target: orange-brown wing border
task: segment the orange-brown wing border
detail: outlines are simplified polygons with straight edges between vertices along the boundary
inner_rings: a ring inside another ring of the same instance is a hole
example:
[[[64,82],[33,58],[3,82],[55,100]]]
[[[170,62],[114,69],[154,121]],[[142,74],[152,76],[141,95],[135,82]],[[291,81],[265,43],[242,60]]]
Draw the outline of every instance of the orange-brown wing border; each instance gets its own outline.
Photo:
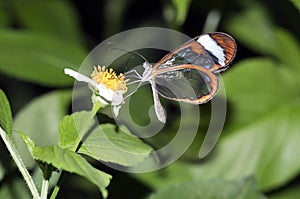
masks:
[[[209,36],[216,44],[217,45],[224,50],[225,61],[223,66],[218,62],[213,65],[208,69],[212,72],[220,72],[226,70],[235,57],[237,49],[237,45],[234,39],[229,35],[225,33],[221,32],[213,32],[211,33],[206,33],[192,39],[183,44],[171,52],[166,55],[156,63],[153,67],[154,71],[155,70],[161,65],[171,58],[174,54],[178,54],[181,51],[189,47],[193,50],[192,51],[200,55],[200,54],[205,53],[203,52],[209,53],[210,56],[214,56],[212,52],[205,48],[204,44],[203,44],[197,41],[200,37]]]

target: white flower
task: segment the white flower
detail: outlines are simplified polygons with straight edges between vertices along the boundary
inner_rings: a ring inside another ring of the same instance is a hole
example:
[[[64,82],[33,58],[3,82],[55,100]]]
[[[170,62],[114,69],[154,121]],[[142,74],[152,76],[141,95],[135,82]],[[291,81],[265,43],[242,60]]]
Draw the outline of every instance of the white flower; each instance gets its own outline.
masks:
[[[109,105],[110,103],[113,108],[114,115],[117,116],[122,103],[123,103],[123,94],[127,91],[126,82],[122,73],[118,77],[116,74],[112,69],[109,70],[104,67],[97,66],[99,67],[94,67],[94,70],[92,74],[92,79],[75,71],[71,69],[66,68],[64,69],[64,73],[74,78],[78,81],[85,82],[92,86],[97,101],[104,105]]]

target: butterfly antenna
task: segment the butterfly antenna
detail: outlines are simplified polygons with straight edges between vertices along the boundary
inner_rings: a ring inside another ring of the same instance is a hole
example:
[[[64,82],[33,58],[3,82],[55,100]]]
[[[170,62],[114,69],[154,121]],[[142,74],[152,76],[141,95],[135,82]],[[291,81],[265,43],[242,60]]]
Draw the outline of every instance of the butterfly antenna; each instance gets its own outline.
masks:
[[[110,50],[118,50],[133,54],[137,55],[138,56],[144,60],[146,62],[148,62],[148,60],[143,56],[139,53],[127,47],[122,46],[114,42],[107,42],[108,46],[109,45],[115,46],[109,49]]]

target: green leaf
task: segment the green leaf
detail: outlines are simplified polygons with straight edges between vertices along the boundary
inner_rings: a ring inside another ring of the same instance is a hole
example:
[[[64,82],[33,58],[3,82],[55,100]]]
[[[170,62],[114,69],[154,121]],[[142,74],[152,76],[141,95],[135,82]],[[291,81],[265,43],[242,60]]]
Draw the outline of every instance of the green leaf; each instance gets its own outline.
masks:
[[[86,55],[85,50],[80,46],[66,42],[63,40],[48,36],[26,31],[15,31],[2,29],[0,32],[0,71],[10,76],[23,80],[49,86],[60,86],[71,85],[75,80],[64,74],[63,69],[66,68],[71,68],[75,69],[78,68]]]
[[[277,50],[273,53],[277,53],[274,55],[282,62],[288,65],[291,69],[295,70],[296,68],[297,72],[300,72],[299,61],[300,63],[300,56],[299,58],[300,50],[300,44],[295,36],[294,36],[289,32],[286,30],[282,28],[276,28],[274,31],[276,38]]]
[[[59,140],[58,137],[58,126],[60,121],[63,117],[67,113],[69,104],[71,99],[71,92],[67,90],[65,91],[54,91],[50,93],[45,94],[33,100],[16,114],[14,122],[14,129],[20,129],[28,136],[35,141],[36,145],[40,145],[44,146],[48,145],[57,144]],[[16,145],[20,154],[28,167],[31,167],[34,163],[31,158],[29,158],[28,153],[24,148],[22,141],[15,139]]]
[[[70,115],[66,115],[62,120],[59,125],[59,133],[60,147],[71,150],[74,146],[74,142],[77,140],[78,136],[76,127],[75,122],[72,116]]]
[[[33,140],[28,136],[21,131],[16,131],[21,137],[23,140],[28,150],[31,154],[32,156],[32,153],[35,147],[35,144]]]
[[[148,156],[152,150],[152,148],[144,143],[138,138],[131,134],[127,129],[123,128],[117,129],[117,127],[111,124],[102,124],[91,133],[84,142],[79,152],[90,156],[98,160],[115,163],[125,166],[133,166],[138,164]]]
[[[299,112],[299,104],[297,103],[299,86],[295,82],[298,80],[292,78],[288,70],[286,65],[277,65],[269,59],[250,59],[240,62],[233,67],[231,71],[223,74],[227,97],[229,100],[229,118],[227,122],[227,127],[223,133],[224,137],[217,146],[217,153],[212,161],[204,164],[202,172],[209,176],[213,173],[217,176],[228,176],[237,178],[247,175],[255,174],[260,185],[265,189],[270,189],[274,187],[279,186],[289,180],[300,171],[300,165],[293,158],[298,157],[300,149],[295,140],[299,139],[296,132],[297,120],[300,116],[297,112]]]
[[[170,187],[158,190],[158,191],[147,198],[152,199],[163,199],[167,198],[178,199],[196,199],[194,198],[201,199],[231,199],[235,198],[244,199],[266,199],[266,197],[262,195],[259,191],[254,179],[250,178],[240,180],[236,181],[227,181],[222,179],[204,180],[190,181],[174,185]]]
[[[300,147],[299,143],[300,137],[299,131],[300,109],[300,103],[297,98],[296,100],[291,100],[285,105],[275,111],[264,117],[257,119],[247,126],[238,130],[232,134],[221,139],[217,146],[215,155],[204,164],[194,169],[195,174],[202,178],[223,177],[227,179],[237,179],[245,176],[254,175],[262,189],[266,190],[283,185],[296,176],[300,170],[300,162],[297,160],[300,155]]]
[[[104,26],[102,30],[106,38],[121,31],[121,27],[123,23],[125,12],[126,14],[126,10],[130,5],[132,1],[114,0],[109,0],[111,1],[106,1],[104,6],[104,20],[105,20],[103,24]],[[112,14],[113,12],[113,16],[112,18]]]
[[[6,169],[5,169],[3,164],[1,160],[0,165],[0,180],[2,181],[4,179],[6,171]]]
[[[226,125],[230,128],[226,131],[229,132],[246,124],[252,123],[255,120],[267,115],[271,112],[275,110],[280,106],[286,103],[287,96],[291,100],[298,96],[298,89],[296,82],[294,82],[286,65],[278,65],[269,59],[261,58],[254,58],[252,59],[246,59],[234,65],[231,70],[222,75],[226,91],[226,96],[229,102],[229,115],[232,122],[227,122]]]
[[[73,148],[74,150],[74,144],[78,144],[76,142],[79,136],[81,137],[84,135],[79,135],[79,134],[82,130],[83,129],[87,129],[87,130],[93,125],[94,121],[90,116],[92,112],[82,111],[81,112],[77,112],[71,115],[67,116],[66,115],[60,123],[59,128],[60,146],[63,148],[72,150]]]
[[[34,99],[16,114],[14,125],[14,129],[20,129],[24,132],[35,141],[37,145],[41,145],[43,146],[50,145],[58,143],[58,126],[60,121],[67,112],[68,108],[71,98],[71,93],[68,89],[63,91],[55,91],[45,94]]]
[[[8,10],[4,2],[3,4],[3,1],[0,1],[0,27],[4,27],[8,25],[10,21],[8,16],[7,11]]]
[[[228,20],[226,24],[227,29],[231,32],[234,37],[242,43],[254,51],[260,53],[264,55],[270,55],[275,57],[282,62],[294,67],[299,67],[299,61],[300,47],[299,43],[295,37],[288,31],[280,27],[273,25],[267,12],[261,5],[252,5],[242,12]]]
[[[81,40],[79,25],[78,25],[76,13],[72,6],[71,2],[67,1],[58,1],[46,0],[42,1],[28,0],[12,0],[15,12],[17,19],[21,25],[34,31],[39,32],[57,37],[69,42],[80,43],[80,38]]]
[[[259,53],[272,55],[276,50],[277,45],[276,44],[276,37],[274,33],[274,27],[270,20],[268,13],[261,5],[249,5],[246,10],[238,13],[238,16],[234,16],[225,22],[225,26],[230,33],[239,41],[251,49],[255,52],[259,52]]]
[[[181,25],[185,22],[186,17],[189,10],[189,5],[190,7],[191,0],[172,0],[172,2],[175,8],[176,12],[175,17],[176,15],[175,22],[176,24]]]
[[[300,11],[300,0],[290,0],[299,11]]]
[[[196,166],[200,166],[197,164],[193,164],[191,165],[180,161],[176,161],[167,167],[159,170],[155,172],[152,172],[140,174],[133,174],[133,176],[141,181],[148,186],[156,190],[163,189],[165,189],[175,184],[178,184],[183,182],[197,180],[197,179],[201,179],[203,178],[198,178],[199,176],[193,174],[192,165]]]
[[[3,181],[1,186],[0,193],[0,198],[7,199],[14,199],[18,198],[27,199],[32,199],[32,195],[30,193],[28,188],[24,182],[22,178],[11,178],[8,182],[8,180]]]
[[[9,102],[4,92],[0,89],[0,127],[3,128],[10,137],[12,134],[12,115]]]
[[[62,149],[55,145],[54,146],[44,147],[35,147],[33,152],[34,158],[38,160],[52,165],[57,168],[73,173],[77,174],[85,178],[98,187],[104,197],[106,198],[108,194],[106,188],[110,181],[111,177],[110,175],[96,169],[91,166],[83,157],[76,153],[67,149]]]
[[[286,188],[280,189],[280,190],[270,194],[270,199],[298,199],[300,198],[300,194],[299,183],[294,184],[293,182],[293,184],[285,187]]]
[[[50,165],[43,162],[37,161],[39,166],[43,173],[43,179],[49,180],[53,171],[55,171],[57,170]],[[35,144],[33,140],[29,139],[31,138],[29,137],[22,132],[21,131],[17,131],[18,133],[21,137],[25,143],[26,146],[32,157],[33,159],[34,157],[33,152],[35,148]]]

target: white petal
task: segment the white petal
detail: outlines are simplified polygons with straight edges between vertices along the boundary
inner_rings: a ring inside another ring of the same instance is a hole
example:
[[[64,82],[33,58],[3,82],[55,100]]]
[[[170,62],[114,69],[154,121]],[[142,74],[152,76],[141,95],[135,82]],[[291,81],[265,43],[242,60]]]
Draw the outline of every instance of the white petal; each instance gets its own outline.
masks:
[[[98,90],[100,96],[104,98],[104,99],[108,101],[112,101],[114,95],[114,91],[110,89],[108,89],[105,85],[101,84],[98,84],[96,87]]]
[[[123,100],[123,95],[121,91],[118,91],[114,93],[113,97],[112,102],[111,101],[112,106],[117,106],[122,104]]]
[[[97,87],[97,84],[91,79],[90,78],[83,75],[71,69],[65,68],[64,71],[64,73],[74,78],[78,81],[85,82],[89,84],[94,87]]]
[[[116,91],[113,97],[113,101],[112,99],[111,105],[113,106],[113,112],[116,117],[118,116],[120,108],[121,108],[121,104],[123,103],[123,93],[121,91],[117,91],[117,93]]]
[[[108,105],[108,102],[107,102],[99,96],[97,96],[96,99],[101,103],[105,105]]]

